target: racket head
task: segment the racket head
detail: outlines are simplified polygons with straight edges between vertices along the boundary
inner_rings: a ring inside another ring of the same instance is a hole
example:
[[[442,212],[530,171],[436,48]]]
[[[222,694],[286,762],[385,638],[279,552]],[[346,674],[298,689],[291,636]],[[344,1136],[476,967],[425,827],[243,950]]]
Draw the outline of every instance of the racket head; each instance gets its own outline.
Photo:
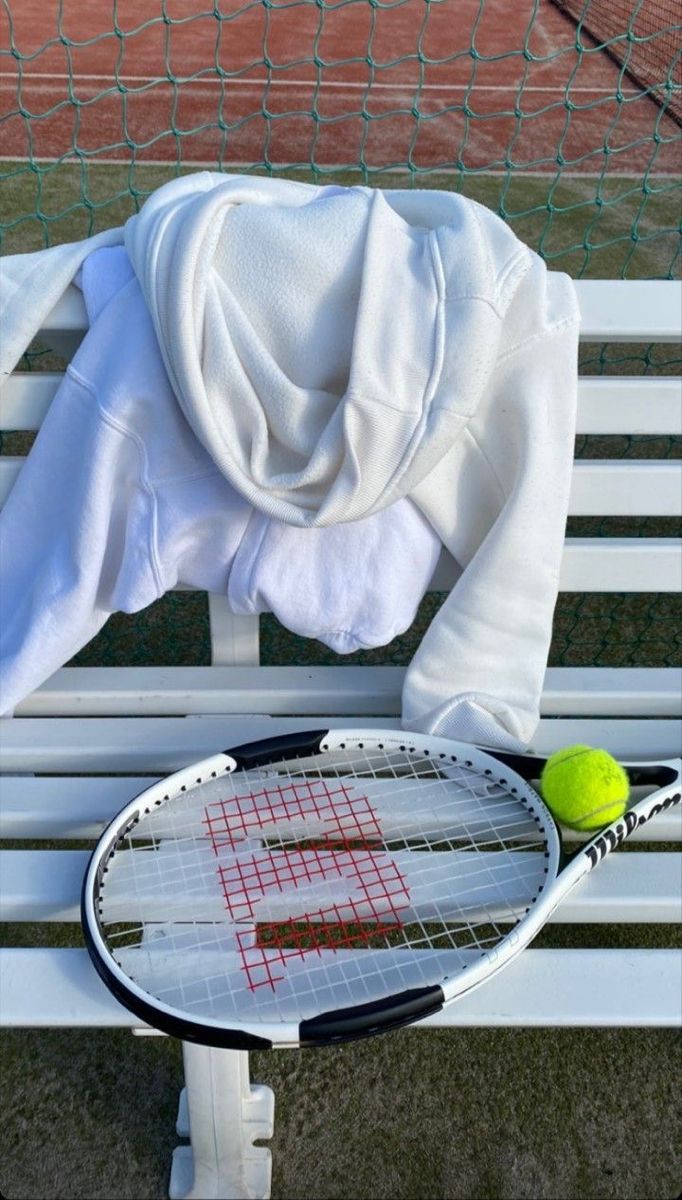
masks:
[[[208,758],[151,786],[128,804],[105,831],[94,850],[83,884],[81,912],[86,944],[98,972],[114,995],[146,1023],[185,1040],[238,1049],[328,1044],[369,1035],[415,1021],[477,985],[517,953],[525,916],[545,897],[559,869],[561,846],[557,826],[535,790],[511,767],[472,745],[400,731],[348,729],[307,733],[253,743]]]

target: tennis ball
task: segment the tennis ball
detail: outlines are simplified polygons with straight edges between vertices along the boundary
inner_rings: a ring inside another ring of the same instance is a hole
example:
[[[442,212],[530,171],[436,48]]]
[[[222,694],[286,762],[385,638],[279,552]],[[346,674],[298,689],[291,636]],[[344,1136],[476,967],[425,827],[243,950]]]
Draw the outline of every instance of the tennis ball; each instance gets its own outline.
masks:
[[[558,821],[577,831],[597,830],[622,816],[625,811],[629,795],[629,780],[626,772],[612,756],[604,750],[578,744],[563,748],[548,759],[541,775],[541,791],[549,809]]]

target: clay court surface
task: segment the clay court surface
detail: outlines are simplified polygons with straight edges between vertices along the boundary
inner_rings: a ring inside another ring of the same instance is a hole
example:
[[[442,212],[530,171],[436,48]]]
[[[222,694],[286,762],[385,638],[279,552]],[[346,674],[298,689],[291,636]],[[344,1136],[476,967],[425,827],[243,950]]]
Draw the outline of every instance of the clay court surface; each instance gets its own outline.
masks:
[[[4,7],[0,16],[0,73],[1,156],[6,159],[55,160],[76,150],[88,159],[163,163],[327,167],[360,164],[371,172],[396,166],[431,171],[454,169],[495,173],[513,169],[534,173],[554,173],[558,162],[564,173],[594,174],[676,173],[679,160],[679,128],[584,34],[584,53],[576,53],[576,27],[550,2],[500,0],[399,0],[379,6],[357,0],[335,7],[308,0],[292,4],[222,0],[209,10],[205,0],[119,0],[117,4],[72,0],[23,0],[12,6],[12,29]]]

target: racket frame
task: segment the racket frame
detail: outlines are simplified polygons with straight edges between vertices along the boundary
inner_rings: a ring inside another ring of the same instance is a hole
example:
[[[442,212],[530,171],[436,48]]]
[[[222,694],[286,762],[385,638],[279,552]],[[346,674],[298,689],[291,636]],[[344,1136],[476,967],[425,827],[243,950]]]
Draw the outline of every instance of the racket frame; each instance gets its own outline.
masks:
[[[327,1045],[368,1036],[420,1020],[483,983],[515,958],[534,938],[563,899],[604,857],[659,811],[680,801],[681,761],[623,764],[632,783],[657,783],[658,790],[630,807],[623,816],[599,831],[569,856],[563,850],[559,826],[528,780],[538,777],[546,760],[538,756],[514,754],[402,730],[348,728],[307,731],[245,744],[209,757],[156,782],[128,803],[103,833],[94,850],[84,878],[81,897],[81,919],[86,945],[98,974],[116,999],[148,1024],[180,1039],[218,1047],[242,1050]],[[372,747],[451,760],[464,767],[482,767],[485,774],[521,797],[547,841],[547,883],[540,887],[526,914],[497,945],[438,985],[404,991],[369,1003],[329,1012],[301,1022],[233,1022],[230,1026],[206,1017],[196,1020],[150,995],[119,967],[102,934],[100,922],[100,891],[114,849],[143,817],[192,788],[239,770],[255,769],[285,759],[356,748],[363,751]]]

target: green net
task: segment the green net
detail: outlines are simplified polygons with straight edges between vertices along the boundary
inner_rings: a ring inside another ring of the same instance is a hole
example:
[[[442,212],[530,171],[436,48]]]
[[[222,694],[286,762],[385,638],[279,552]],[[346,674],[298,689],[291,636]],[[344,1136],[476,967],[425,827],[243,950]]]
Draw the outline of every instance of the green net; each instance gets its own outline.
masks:
[[[285,176],[321,182],[452,189],[479,200],[499,213],[553,267],[579,278],[678,278],[680,261],[681,135],[680,12],[677,0],[339,0],[47,0],[0,0],[0,246],[4,254],[25,251],[83,237],[126,220],[158,185],[179,174],[204,168]],[[677,598],[574,596],[560,598],[552,662],[673,663],[677,652],[668,623]],[[593,374],[659,374],[679,371],[679,352],[666,346],[590,345],[582,351],[581,371]],[[579,438],[579,457],[674,456],[681,450],[674,438]],[[672,519],[579,519],[569,522],[571,536],[668,536],[679,533]],[[623,629],[630,635],[630,651],[622,648]]]
[[[455,188],[492,206],[552,265],[576,276],[673,278],[678,256],[680,113],[679,35],[682,23],[674,0],[435,0],[102,0],[2,0],[0,232],[5,253],[90,234],[129,216],[153,188],[173,174],[205,166],[346,182]]]
[[[638,86],[643,89],[677,121],[682,123],[682,70],[679,31],[675,24],[681,13],[677,0],[651,0],[633,4],[631,0],[565,0],[554,0],[558,7],[575,19],[580,29],[588,34],[600,48],[604,49]]]

